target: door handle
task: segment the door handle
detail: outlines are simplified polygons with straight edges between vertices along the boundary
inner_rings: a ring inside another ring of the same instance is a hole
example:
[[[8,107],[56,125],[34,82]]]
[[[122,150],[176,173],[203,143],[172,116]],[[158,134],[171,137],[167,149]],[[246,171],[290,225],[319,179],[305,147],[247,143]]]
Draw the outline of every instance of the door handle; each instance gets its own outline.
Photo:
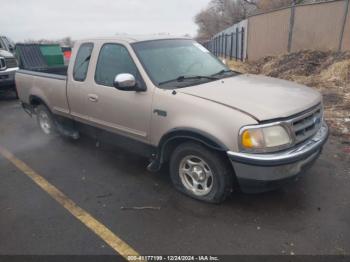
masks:
[[[94,94],[88,94],[88,99],[92,102],[98,102],[98,96]]]

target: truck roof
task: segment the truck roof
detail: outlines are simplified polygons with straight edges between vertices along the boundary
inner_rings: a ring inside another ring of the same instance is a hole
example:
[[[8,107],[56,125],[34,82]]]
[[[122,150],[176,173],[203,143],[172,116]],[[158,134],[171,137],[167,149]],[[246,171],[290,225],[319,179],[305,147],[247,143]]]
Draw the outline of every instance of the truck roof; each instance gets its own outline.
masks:
[[[175,39],[192,39],[189,37],[181,36],[161,35],[115,35],[117,36],[107,37],[103,37],[91,38],[83,39],[78,42],[81,42],[103,40],[115,40],[122,41],[130,43],[133,43],[147,41],[156,40]]]

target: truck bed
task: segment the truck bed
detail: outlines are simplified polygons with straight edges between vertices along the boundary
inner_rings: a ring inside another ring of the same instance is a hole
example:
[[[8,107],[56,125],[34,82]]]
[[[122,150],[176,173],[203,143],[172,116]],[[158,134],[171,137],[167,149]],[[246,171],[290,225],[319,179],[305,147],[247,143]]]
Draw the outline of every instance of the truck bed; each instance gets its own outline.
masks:
[[[67,78],[67,67],[61,67],[59,68],[52,68],[38,69],[24,70],[22,69],[16,72],[15,79],[16,84],[20,100],[24,103],[30,104],[31,100],[36,98],[40,98],[49,108],[53,113],[62,115],[69,116],[69,110],[67,98],[66,94]]]

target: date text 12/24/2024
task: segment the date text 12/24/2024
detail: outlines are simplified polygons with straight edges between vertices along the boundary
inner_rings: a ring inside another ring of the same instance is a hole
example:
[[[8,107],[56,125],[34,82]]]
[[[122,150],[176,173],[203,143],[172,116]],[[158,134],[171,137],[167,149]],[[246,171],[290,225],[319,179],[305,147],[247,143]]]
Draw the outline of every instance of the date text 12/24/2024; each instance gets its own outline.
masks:
[[[215,256],[202,255],[196,256],[177,256],[169,255],[167,256],[129,256],[127,257],[128,261],[165,261],[163,262],[170,261],[220,261],[219,257]]]

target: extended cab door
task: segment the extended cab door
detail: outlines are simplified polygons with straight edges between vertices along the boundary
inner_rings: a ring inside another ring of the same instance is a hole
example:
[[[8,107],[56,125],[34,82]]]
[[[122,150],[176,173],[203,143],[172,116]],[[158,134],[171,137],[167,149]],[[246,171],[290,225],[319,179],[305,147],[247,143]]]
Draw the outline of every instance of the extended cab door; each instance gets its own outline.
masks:
[[[91,84],[89,84],[88,73],[89,69],[91,74],[93,70],[90,67],[90,62],[92,54],[94,47],[94,43],[87,43],[77,44],[75,52],[77,52],[71,57],[76,58],[70,62],[68,73],[67,92],[67,96],[71,114],[76,120],[81,121],[86,123],[90,123],[88,103],[88,98],[91,88]]]
[[[148,142],[150,129],[151,107],[153,90],[148,88],[145,92],[127,91],[122,91],[115,88],[113,84],[116,75],[123,73],[130,73],[135,77],[138,85],[146,85],[134,61],[130,52],[125,45],[117,43],[101,43],[99,53],[97,58],[94,62],[95,66],[95,72],[90,95],[92,99],[88,99],[90,116],[91,120],[95,125],[116,133],[128,136],[144,142]]]

